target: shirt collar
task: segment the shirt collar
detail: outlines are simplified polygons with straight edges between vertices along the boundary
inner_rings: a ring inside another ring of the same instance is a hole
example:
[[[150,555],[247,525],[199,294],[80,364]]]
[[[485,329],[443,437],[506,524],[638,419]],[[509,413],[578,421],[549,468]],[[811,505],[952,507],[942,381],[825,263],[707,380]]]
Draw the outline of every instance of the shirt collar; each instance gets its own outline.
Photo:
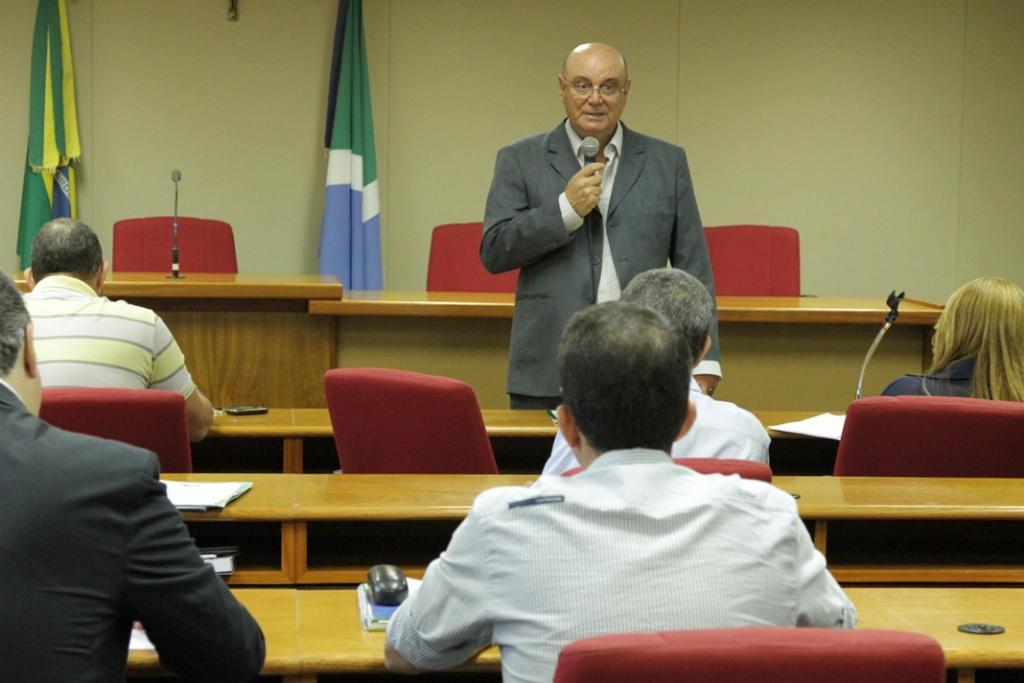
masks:
[[[671,463],[671,457],[663,451],[644,448],[628,449],[607,451],[596,458],[588,467],[586,471],[592,471],[623,464],[648,464]]]
[[[623,139],[623,129],[621,121],[617,124],[615,132],[605,149],[605,155],[609,160],[621,154]],[[582,140],[572,127],[566,118],[564,125],[566,131],[575,157],[582,163],[582,158],[580,155],[580,148],[582,144]]]
[[[87,283],[75,277],[67,275],[56,274],[47,276],[37,283],[32,292],[47,292],[57,290],[70,290],[76,293],[92,297],[96,297],[100,295]]]

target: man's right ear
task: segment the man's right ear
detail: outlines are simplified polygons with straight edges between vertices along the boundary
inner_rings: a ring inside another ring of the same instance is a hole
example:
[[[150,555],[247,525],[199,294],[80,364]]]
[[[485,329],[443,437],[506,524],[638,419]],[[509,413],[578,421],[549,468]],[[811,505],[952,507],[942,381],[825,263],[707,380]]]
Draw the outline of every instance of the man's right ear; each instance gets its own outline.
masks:
[[[562,434],[570,448],[575,449],[580,446],[581,436],[572,413],[565,404],[561,404],[556,408],[556,413],[558,421],[558,429]]]
[[[32,271],[31,267],[25,269],[24,274],[25,279],[28,287],[30,291],[35,288],[36,283]]]
[[[24,369],[27,376],[34,379],[38,376],[38,363],[34,348],[34,336],[33,327],[30,322],[26,327],[24,333],[23,357]]]
[[[108,275],[110,268],[110,261],[104,260],[97,277],[95,291],[99,294],[103,287],[107,274]]]

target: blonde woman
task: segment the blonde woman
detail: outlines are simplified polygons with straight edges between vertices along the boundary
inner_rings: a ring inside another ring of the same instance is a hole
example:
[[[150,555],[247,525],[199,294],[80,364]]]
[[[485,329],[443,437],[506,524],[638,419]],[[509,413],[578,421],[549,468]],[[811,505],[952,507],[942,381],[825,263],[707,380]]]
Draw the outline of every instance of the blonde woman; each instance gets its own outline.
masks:
[[[936,325],[933,340],[933,366],[923,375],[908,375],[894,381],[883,391],[883,395],[936,395],[959,396],[1024,402],[1024,289],[1000,277],[982,277],[966,283],[952,294]]]

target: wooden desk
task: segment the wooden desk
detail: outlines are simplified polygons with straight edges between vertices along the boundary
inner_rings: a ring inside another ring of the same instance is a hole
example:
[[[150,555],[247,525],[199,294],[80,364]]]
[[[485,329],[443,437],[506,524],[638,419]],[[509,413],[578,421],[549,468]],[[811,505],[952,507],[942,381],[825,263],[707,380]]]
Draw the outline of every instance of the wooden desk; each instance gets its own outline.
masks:
[[[221,512],[185,513],[190,530],[202,545],[239,544],[243,549],[231,584],[357,584],[371,565],[387,561],[401,566],[412,576],[420,576],[426,565],[443,550],[479,492],[495,486],[524,485],[536,479],[536,475],[367,475],[167,474],[166,478],[196,481],[253,480],[253,490]],[[862,583],[1024,583],[1024,479],[951,479],[779,477],[774,484],[787,492],[798,493],[799,512],[837,579],[846,585]]]
[[[796,297],[719,297],[721,351],[726,377],[716,396],[754,410],[778,409],[843,411],[852,399],[862,359],[888,311],[882,295],[875,299],[855,299]],[[514,302],[512,294],[479,294],[389,291],[385,292],[348,291],[342,300],[310,302],[310,313],[315,316],[334,316],[338,322],[340,367],[379,366],[422,371],[462,379],[473,386],[484,408],[506,408],[505,383],[508,345]],[[892,378],[922,369],[930,355],[930,335],[942,307],[927,302],[904,301],[898,320],[873,360],[865,384],[866,395],[878,394]]]
[[[776,486],[800,496],[797,501],[801,517],[806,521],[817,548],[827,557],[831,571],[841,583],[1024,583],[1024,479],[843,477],[815,477],[775,477]]]
[[[109,277],[103,293],[152,308],[165,319],[182,348],[195,380],[217,406],[249,404],[305,408],[325,406],[321,375],[331,367],[393,367],[459,378],[473,386],[483,408],[506,408],[505,379],[514,295],[420,292],[345,292],[335,280],[317,275],[186,274],[185,280],[169,280],[164,273],[114,273]],[[760,297],[719,297],[722,361],[727,375],[716,396],[754,410],[844,410],[851,399],[862,359],[887,311],[882,297],[875,299]],[[922,369],[930,355],[930,334],[941,307],[928,302],[904,301],[898,321],[875,356],[865,383],[865,394],[876,394],[894,377]]]
[[[267,414],[246,416],[216,415],[210,432],[205,442],[191,446],[200,472],[229,471],[241,467],[247,471],[264,471],[268,469],[285,473],[332,471],[338,467],[330,418],[326,408],[272,408]],[[539,472],[547,458],[557,427],[545,410],[482,409],[484,423],[500,468],[504,471],[508,462],[503,453],[502,440],[532,439],[537,441],[529,454],[536,457],[529,470]],[[809,411],[759,411],[755,413],[765,426],[804,419],[816,413]],[[785,433],[770,431],[771,439],[803,440],[807,438]],[[239,455],[228,464],[220,466],[227,458],[222,456],[240,451]],[[245,445],[240,449],[232,448],[228,441],[243,441]]]
[[[977,669],[1024,669],[1024,591],[1018,588],[916,588],[847,588],[848,595],[858,609],[859,619],[858,628],[903,630],[924,633],[936,639],[944,648],[947,669],[957,670],[959,683],[973,683]],[[987,623],[1002,625],[1007,631],[999,635],[972,635],[959,632],[956,627],[966,623]]]
[[[959,683],[973,682],[976,669],[1024,669],[1024,592],[1019,589],[957,588],[850,588],[847,593],[858,609],[860,628],[904,630],[924,633],[936,639],[944,649],[947,668],[958,671]],[[234,589],[235,594],[261,624],[267,639],[267,659],[263,674],[284,674],[286,681],[314,681],[319,674],[354,676],[370,673],[383,673],[384,633],[367,633],[360,628],[355,590]],[[494,646],[482,652],[459,670],[494,672],[494,680],[500,680],[500,653]],[[155,652],[132,652],[129,656],[129,673],[134,675],[159,672]],[[996,623],[1006,628],[1006,633],[996,636],[974,636],[956,631],[959,624],[975,622]]]

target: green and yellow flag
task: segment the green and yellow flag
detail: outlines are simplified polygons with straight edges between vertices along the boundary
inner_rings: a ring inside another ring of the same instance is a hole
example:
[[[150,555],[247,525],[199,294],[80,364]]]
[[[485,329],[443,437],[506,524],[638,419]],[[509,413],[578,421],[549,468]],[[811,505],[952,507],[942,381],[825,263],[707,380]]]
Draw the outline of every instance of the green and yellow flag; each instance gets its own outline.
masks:
[[[31,244],[40,227],[54,217],[77,217],[74,174],[72,164],[81,154],[78,132],[70,38],[65,0],[39,0],[34,31],[31,72],[29,137],[21,206],[17,249],[23,269],[29,265],[31,257]]]

